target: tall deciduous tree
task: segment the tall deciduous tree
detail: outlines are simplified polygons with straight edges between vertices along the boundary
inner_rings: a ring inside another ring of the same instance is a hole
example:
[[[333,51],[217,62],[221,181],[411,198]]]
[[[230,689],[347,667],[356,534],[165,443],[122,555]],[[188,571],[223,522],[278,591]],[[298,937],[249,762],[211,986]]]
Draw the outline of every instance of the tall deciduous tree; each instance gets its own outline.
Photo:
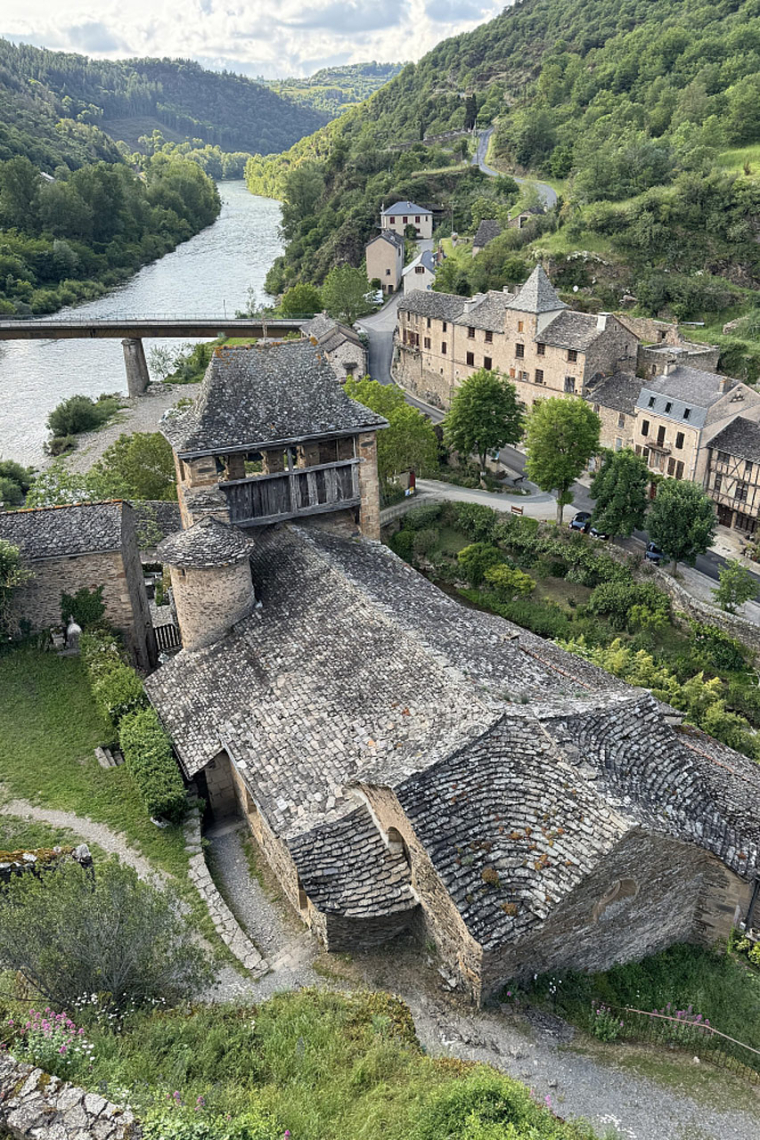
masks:
[[[176,499],[176,474],[171,446],[160,433],[137,433],[128,434],[124,433],[105,450],[102,457],[92,470],[92,490],[97,495],[101,484],[103,489],[110,490],[113,495],[145,500]]]
[[[590,496],[596,501],[592,521],[602,531],[610,535],[630,536],[634,530],[642,528],[648,504],[647,491],[650,476],[645,462],[628,448],[617,452],[608,451],[605,455],[602,464],[591,483]]]
[[[280,311],[283,316],[288,317],[312,316],[322,309],[322,296],[320,290],[315,286],[304,283],[300,283],[287,290],[283,296],[280,306]]]
[[[497,370],[479,369],[464,380],[453,396],[449,410],[444,418],[444,438],[448,446],[465,456],[476,453],[482,472],[485,468],[488,453],[519,442],[524,432],[524,410],[517,397],[515,386]]]
[[[434,470],[437,465],[437,439],[430,421],[420,412],[406,403],[403,392],[395,385],[385,385],[366,377],[360,380],[350,378],[346,381],[345,390],[349,396],[386,418],[390,427],[378,433],[378,474],[384,484],[397,473],[412,469],[418,473]]]
[[[351,326],[358,317],[373,311],[373,305],[367,301],[366,296],[369,291],[369,282],[364,271],[347,265],[333,267],[327,276],[322,288],[322,297],[325,309],[332,316]]]
[[[39,226],[39,209],[41,182],[40,170],[26,157],[16,156],[0,164],[0,223],[7,228],[16,228],[30,234],[37,233]]]
[[[719,586],[712,591],[714,597],[720,608],[729,613],[735,613],[737,608],[746,602],[755,598],[758,592],[758,579],[751,572],[736,559],[730,559],[719,571]]]
[[[651,538],[674,562],[674,570],[680,560],[692,566],[698,555],[704,553],[712,542],[716,521],[712,502],[696,484],[666,478],[659,485],[656,498],[650,509],[648,521],[648,531]]]
[[[555,492],[557,497],[557,522],[561,525],[564,507],[572,502],[571,485],[583,472],[592,456],[599,451],[600,419],[583,399],[557,397],[543,401],[533,408],[527,422],[526,445],[528,456],[526,470],[528,477],[546,492]]]

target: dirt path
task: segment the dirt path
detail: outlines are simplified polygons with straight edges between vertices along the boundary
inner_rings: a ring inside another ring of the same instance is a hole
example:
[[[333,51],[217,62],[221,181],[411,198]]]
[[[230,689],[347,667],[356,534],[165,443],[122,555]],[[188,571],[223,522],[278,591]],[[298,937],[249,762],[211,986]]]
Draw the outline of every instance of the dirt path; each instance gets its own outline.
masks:
[[[86,842],[96,844],[110,854],[117,854],[123,862],[133,867],[141,878],[147,879],[156,878],[166,882],[167,875],[153,866],[150,862],[135,851],[122,834],[113,831],[107,826],[69,812],[38,807],[24,800],[12,800],[0,805],[0,814],[29,818],[56,827],[69,829]]]

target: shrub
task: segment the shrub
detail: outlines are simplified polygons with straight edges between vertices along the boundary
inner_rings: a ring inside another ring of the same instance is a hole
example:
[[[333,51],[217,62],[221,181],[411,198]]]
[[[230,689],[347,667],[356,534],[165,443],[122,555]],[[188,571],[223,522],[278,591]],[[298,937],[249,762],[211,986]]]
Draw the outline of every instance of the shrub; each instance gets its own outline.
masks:
[[[24,493],[19,485],[13,480],[7,477],[0,475],[0,505],[7,507],[12,507],[21,505],[24,500]]]
[[[485,597],[490,610],[508,620],[527,629],[539,636],[549,639],[561,639],[570,637],[571,622],[558,606],[553,603],[538,602],[521,598],[502,602],[495,593]],[[469,600],[483,603],[483,597],[474,591],[462,591],[463,596]]]
[[[475,542],[461,550],[457,556],[459,565],[471,585],[478,586],[483,582],[485,574],[488,569],[506,561],[505,556],[499,548],[484,542]]]
[[[20,464],[11,460],[0,460],[0,480],[6,479],[15,484],[19,487],[23,496],[28,492],[34,479],[33,469],[24,467]]]
[[[429,556],[435,550],[439,543],[440,537],[439,533],[436,529],[430,528],[415,531],[413,535],[413,551],[415,558],[419,558]]]
[[[143,1122],[142,1130],[145,1140],[281,1140],[283,1133],[268,1116],[261,1112],[248,1110],[232,1118],[229,1114],[206,1115],[201,1105],[187,1106],[175,1101],[173,1107],[152,1110]]]
[[[75,434],[69,434],[67,435],[57,435],[51,438],[45,446],[48,454],[54,457],[59,456],[75,449],[79,445]]]
[[[172,888],[159,889],[139,879],[135,870],[113,858],[87,871],[74,861],[64,862],[41,876],[16,875],[0,894],[0,958],[8,968],[19,972],[53,1005],[68,1009],[80,1002],[83,995],[101,994],[105,1005],[115,1011],[160,1002],[172,1005],[192,994],[198,986],[207,982],[210,974],[204,954]]]
[[[690,639],[700,661],[700,666],[718,671],[744,671],[747,666],[748,649],[717,627],[692,621],[691,626]]]
[[[100,712],[113,728],[117,729],[122,718],[136,709],[143,708],[148,702],[141,679],[134,669],[120,659],[111,663],[109,667],[102,669],[97,676],[90,679],[95,702]]]
[[[61,402],[48,416],[47,425],[55,437],[69,436],[93,430],[100,426],[119,409],[119,400],[116,396],[101,395],[96,402],[86,395],[74,395]]]
[[[606,617],[615,630],[634,629],[642,625],[656,626],[667,621],[670,613],[670,602],[668,596],[657,587],[650,583],[640,583],[617,581],[602,582],[595,588],[589,603],[589,612]]]
[[[439,503],[433,503],[420,506],[411,511],[405,516],[404,523],[404,528],[414,530],[429,529],[434,522],[438,521],[441,515],[443,504]]]
[[[474,503],[461,502],[454,504],[454,525],[475,543],[490,542],[493,538],[494,527],[498,519],[496,511],[486,505]]]
[[[61,598],[61,616],[64,624],[68,623],[70,617],[73,617],[76,623],[83,628],[97,624],[105,613],[105,605],[102,599],[103,591],[103,585],[91,590],[83,586],[72,596],[62,591]]]
[[[414,536],[412,530],[406,529],[402,529],[392,536],[390,540],[390,547],[398,556],[408,562],[412,562],[413,550],[413,540]]]
[[[485,572],[485,581],[494,588],[497,594],[508,600],[516,595],[526,595],[531,593],[535,587],[536,583],[531,577],[518,569],[505,564],[491,566]]]
[[[184,786],[169,738],[161,725],[154,708],[140,708],[123,717],[120,724],[119,739],[128,772],[138,789],[149,813],[153,818],[162,817],[178,822],[184,814],[186,803]]]

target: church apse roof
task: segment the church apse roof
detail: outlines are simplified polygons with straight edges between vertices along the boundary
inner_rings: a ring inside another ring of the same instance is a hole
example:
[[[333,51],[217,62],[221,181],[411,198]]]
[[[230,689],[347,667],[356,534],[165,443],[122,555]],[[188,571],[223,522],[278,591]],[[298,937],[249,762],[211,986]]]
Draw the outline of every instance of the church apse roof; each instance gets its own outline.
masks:
[[[323,353],[307,339],[297,341],[215,349],[195,404],[185,411],[167,414],[161,422],[161,430],[176,451],[183,457],[290,444],[303,440],[341,434],[355,434],[388,426],[383,418],[347,396]]]

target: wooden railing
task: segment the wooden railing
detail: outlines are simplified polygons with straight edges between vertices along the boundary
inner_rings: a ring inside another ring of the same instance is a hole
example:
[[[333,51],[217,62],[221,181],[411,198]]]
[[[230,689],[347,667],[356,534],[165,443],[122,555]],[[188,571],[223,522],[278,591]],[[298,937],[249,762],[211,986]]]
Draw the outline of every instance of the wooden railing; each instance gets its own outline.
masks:
[[[246,479],[223,482],[218,485],[227,497],[231,522],[239,526],[258,526],[271,524],[289,518],[329,512],[347,507],[360,505],[357,458],[303,468],[295,468],[285,472],[267,475],[256,475]]]

